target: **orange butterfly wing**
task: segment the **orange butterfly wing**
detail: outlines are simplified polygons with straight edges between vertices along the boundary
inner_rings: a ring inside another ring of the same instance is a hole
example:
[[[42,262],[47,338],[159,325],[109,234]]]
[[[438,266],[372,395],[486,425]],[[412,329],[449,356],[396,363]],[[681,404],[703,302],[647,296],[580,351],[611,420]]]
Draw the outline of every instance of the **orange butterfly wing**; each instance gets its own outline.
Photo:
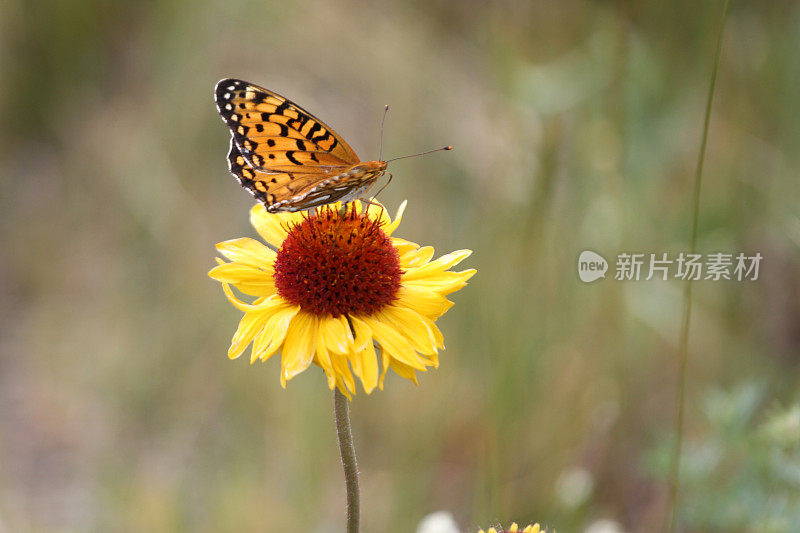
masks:
[[[229,170],[254,197],[265,204],[269,212],[304,210],[340,200],[348,201],[357,193],[363,192],[382,172],[373,174],[361,172],[351,175],[346,172],[342,174],[325,173],[319,169],[311,169],[301,172],[295,168],[282,171],[261,172],[250,167],[235,142],[231,139],[228,160]],[[337,167],[345,169],[350,167]]]
[[[257,199],[265,203],[269,211],[300,210],[339,200],[347,201],[370,186],[382,174],[385,167],[377,170],[368,164],[363,168],[356,153],[338,134],[316,117],[285,98],[262,87],[237,79],[222,79],[215,88],[215,101],[220,114],[232,133],[231,147],[228,156],[229,170]]]
[[[358,163],[359,159],[352,148],[329,127],[317,118],[285,98],[264,88],[240,80],[224,79],[219,82],[215,90],[216,103],[222,117],[232,132],[235,141],[246,158],[255,168],[268,168],[272,162],[261,160],[253,155],[267,154],[274,150],[296,151],[326,154],[334,158],[336,163],[349,166]]]

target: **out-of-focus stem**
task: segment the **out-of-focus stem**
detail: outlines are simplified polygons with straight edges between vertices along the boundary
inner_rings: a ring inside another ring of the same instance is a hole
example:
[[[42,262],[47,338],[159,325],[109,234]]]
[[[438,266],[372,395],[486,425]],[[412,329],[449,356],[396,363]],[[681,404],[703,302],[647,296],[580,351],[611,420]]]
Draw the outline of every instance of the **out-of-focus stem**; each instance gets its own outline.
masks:
[[[688,341],[691,318],[692,282],[689,278],[686,282],[683,317],[681,328],[679,348],[679,362],[677,392],[676,434],[670,474],[670,492],[669,519],[668,532],[674,533],[677,524],[678,504],[678,497],[680,482],[680,462],[682,447],[684,420],[686,379],[688,358]],[[700,196],[703,170],[712,104],[722,46],[722,42],[729,3],[729,0],[725,0],[722,12],[715,56],[707,98],[704,123],[698,161],[696,169],[693,203],[693,213],[690,246],[690,253],[694,255],[696,248],[697,233],[699,214]]]

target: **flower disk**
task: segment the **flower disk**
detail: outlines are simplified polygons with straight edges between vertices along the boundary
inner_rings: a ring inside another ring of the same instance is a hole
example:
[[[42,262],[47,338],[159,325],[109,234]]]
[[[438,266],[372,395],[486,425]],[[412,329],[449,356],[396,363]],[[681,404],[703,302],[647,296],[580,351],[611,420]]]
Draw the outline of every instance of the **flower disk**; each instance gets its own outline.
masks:
[[[382,228],[380,221],[358,213],[354,205],[343,214],[329,207],[307,216],[288,230],[288,234],[277,254],[274,267],[274,280],[277,291],[284,299],[317,316],[371,315],[395,301],[401,282],[402,271],[398,252]]]

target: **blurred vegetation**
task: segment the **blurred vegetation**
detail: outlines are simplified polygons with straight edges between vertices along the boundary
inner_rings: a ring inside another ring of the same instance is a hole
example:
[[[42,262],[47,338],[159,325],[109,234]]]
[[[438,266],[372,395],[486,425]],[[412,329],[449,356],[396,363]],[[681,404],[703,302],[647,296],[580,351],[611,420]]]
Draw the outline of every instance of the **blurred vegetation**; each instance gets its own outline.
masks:
[[[605,517],[632,531],[658,531],[668,496],[659,463],[672,439],[681,285],[675,281],[580,283],[574,267],[580,250],[592,249],[610,258],[623,251],[676,252],[688,249],[692,181],[721,2],[543,1],[270,2],[261,0],[175,2],[7,0],[0,12],[0,231],[4,249],[0,265],[0,531],[342,531],[343,483],[331,414],[332,398],[319,372],[304,373],[282,391],[275,361],[252,367],[224,356],[239,316],[207,276],[218,240],[253,235],[246,213],[252,202],[225,170],[228,136],[210,97],[216,80],[235,75],[287,95],[336,128],[364,159],[376,157],[381,106],[390,103],[383,153],[390,157],[453,143],[453,152],[393,163],[394,182],[380,197],[392,211],[406,197],[410,205],[398,235],[448,251],[470,247],[478,274],[440,323],[447,342],[440,369],[421,376],[419,387],[390,376],[385,390],[353,401],[354,430],[362,475],[364,531],[411,532],[421,517],[435,510],[450,510],[464,529],[495,523],[538,521],[569,533]],[[798,408],[763,410],[763,406],[795,405],[800,374],[800,61],[800,3],[786,0],[733,1],[723,46],[701,201],[698,251],[762,252],[764,259],[758,282],[701,282],[696,286],[690,349],[683,524],[686,531],[783,531],[797,520],[798,434],[780,429]]]
[[[685,490],[692,497],[686,499],[684,513],[689,531],[747,531],[767,533],[790,533],[797,530],[800,513],[800,404],[794,402],[788,408],[769,404],[765,385],[749,382],[730,391],[711,390],[702,403],[707,429],[706,435],[689,446],[684,457],[683,481]],[[658,446],[648,459],[655,472],[664,471],[672,451],[671,447]]]

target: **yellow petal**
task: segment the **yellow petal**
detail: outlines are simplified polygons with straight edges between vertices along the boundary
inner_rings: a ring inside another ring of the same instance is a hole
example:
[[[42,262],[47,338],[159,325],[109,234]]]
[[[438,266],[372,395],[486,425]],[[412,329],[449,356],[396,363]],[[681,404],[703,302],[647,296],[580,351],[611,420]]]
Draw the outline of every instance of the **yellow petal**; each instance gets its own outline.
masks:
[[[388,225],[384,227],[384,231],[387,235],[391,235],[394,231],[399,225],[402,219],[403,214],[407,205],[407,200],[404,200],[399,207],[394,219]]]
[[[233,359],[239,357],[244,350],[250,343],[263,326],[269,316],[267,311],[253,311],[245,314],[240,321],[239,325],[232,339],[228,352],[228,358]]]
[[[273,309],[263,328],[256,337],[253,346],[251,358],[251,363],[258,359],[265,361],[277,352],[283,343],[287,333],[290,324],[295,315],[299,312],[299,306],[291,304],[287,302],[281,302],[281,304]]]
[[[360,378],[365,391],[368,395],[374,390],[378,383],[378,376],[379,372],[377,356],[373,343],[369,343],[365,349],[356,354],[355,358],[360,361]]]
[[[434,248],[430,246],[424,246],[403,255],[401,264],[404,268],[417,267],[427,264],[434,254]]]
[[[390,365],[393,371],[402,377],[410,380],[416,385],[418,385],[418,380],[415,372],[413,368],[395,359],[390,360]],[[423,367],[422,371],[426,371]]]
[[[211,278],[224,283],[232,284],[243,293],[255,296],[268,296],[275,293],[275,287],[271,269],[266,270],[240,263],[226,263],[213,268],[208,274]]]
[[[403,285],[416,286],[428,290],[434,291],[444,296],[456,291],[465,286],[467,281],[477,272],[473,269],[460,272],[447,271],[430,273],[424,276],[416,276],[415,274],[419,269],[412,269],[406,270],[401,279]]]
[[[233,283],[232,285],[239,291],[247,295],[251,296],[268,297],[276,294],[276,289],[266,284]]]
[[[314,362],[315,362],[322,368],[326,375],[329,388],[333,388],[335,385],[335,373],[331,359],[331,355],[326,345],[322,331],[323,327],[324,319],[318,321],[318,326],[320,330],[316,336],[316,342]]]
[[[445,349],[443,339],[443,335],[439,329],[433,321],[429,317],[421,316],[426,321],[434,336],[435,344],[438,349]],[[438,368],[438,358],[434,358],[435,364]]]
[[[263,327],[255,337],[252,346],[250,360],[250,364],[254,364],[260,357],[264,362],[277,352],[283,339],[276,343],[276,339],[264,334]]]
[[[436,341],[432,332],[425,321],[419,314],[412,310],[407,308],[394,305],[385,306],[383,310],[373,316],[377,320],[384,322],[392,327],[395,331],[403,333],[403,337],[407,340],[415,351],[427,355],[436,353]]]
[[[358,353],[354,351],[352,354],[349,354],[350,364],[354,373],[357,378],[362,376],[363,365]]]
[[[337,375],[336,378],[336,388],[344,395],[350,400],[352,401],[352,394],[350,390],[348,390],[344,381],[341,377]]]
[[[336,318],[321,319],[321,332],[325,344],[328,349],[339,354],[348,354],[353,340],[353,336],[347,321],[347,319],[343,316]]]
[[[389,325],[379,320],[369,317],[362,317],[372,331],[373,337],[381,346],[384,353],[388,353],[394,358],[412,367],[424,371],[425,365],[406,338]]]
[[[426,356],[427,362],[427,366],[431,366],[434,368],[438,368],[439,366],[439,360],[438,353],[435,353],[428,356]],[[443,345],[440,347],[443,348]]]
[[[239,238],[220,242],[215,246],[221,254],[232,261],[271,271],[276,257],[276,253],[260,242],[250,238]]]
[[[372,339],[372,333],[368,325],[363,321],[356,317],[350,317],[355,333],[355,340],[353,344],[353,367],[356,374],[362,381],[363,387],[368,394],[372,392],[378,383],[378,365],[377,356]]]
[[[380,350],[382,370],[381,375],[379,379],[379,389],[383,390],[385,378],[389,368],[390,368],[391,358],[386,351],[381,348]]]
[[[211,269],[208,274],[211,278],[221,282],[229,283],[248,282],[253,283],[268,282],[272,283],[272,279],[273,271],[271,265],[262,267],[256,267],[247,264],[236,262],[232,262],[219,265]]]
[[[422,315],[432,318],[437,318],[445,313],[452,305],[444,296],[427,288],[412,284],[403,284],[398,291],[396,305],[409,308]]]
[[[355,391],[355,381],[349,366],[347,357],[340,355],[332,354],[331,360],[335,374],[336,374],[338,382],[342,384],[345,390],[352,392]]]
[[[259,203],[251,207],[250,216],[251,224],[265,241],[276,248],[280,248],[288,233],[287,230],[293,222],[299,219],[292,213],[268,213],[264,205]]]
[[[433,319],[419,313],[419,317],[423,320],[433,336],[434,342],[434,346],[438,349],[444,349],[443,336]],[[431,360],[436,362],[434,363],[438,368],[438,358],[437,353],[435,350],[431,353],[427,354]]]
[[[355,316],[351,316],[350,320],[353,326],[355,332],[355,336],[353,346],[353,352],[359,352],[366,349],[367,345],[372,343],[372,333],[367,324],[362,320]]]
[[[404,260],[405,254],[412,252],[419,248],[419,245],[410,241],[395,237],[391,237],[393,247],[397,250],[402,262]]]
[[[313,360],[316,344],[316,334],[318,333],[317,318],[312,314],[300,310],[291,321],[283,344],[281,365],[282,369],[281,378],[281,384],[285,387],[286,381],[308,368]]]
[[[411,280],[424,278],[433,274],[442,272],[457,264],[473,253],[469,250],[459,250],[445,255],[434,261],[428,263],[421,267],[413,268],[404,275],[404,279]]]
[[[274,305],[273,300],[283,300],[279,295],[275,294],[265,297],[259,297],[251,304],[246,303],[235,296],[228,283],[222,283],[223,292],[232,305],[243,312],[258,311],[270,306]]]

